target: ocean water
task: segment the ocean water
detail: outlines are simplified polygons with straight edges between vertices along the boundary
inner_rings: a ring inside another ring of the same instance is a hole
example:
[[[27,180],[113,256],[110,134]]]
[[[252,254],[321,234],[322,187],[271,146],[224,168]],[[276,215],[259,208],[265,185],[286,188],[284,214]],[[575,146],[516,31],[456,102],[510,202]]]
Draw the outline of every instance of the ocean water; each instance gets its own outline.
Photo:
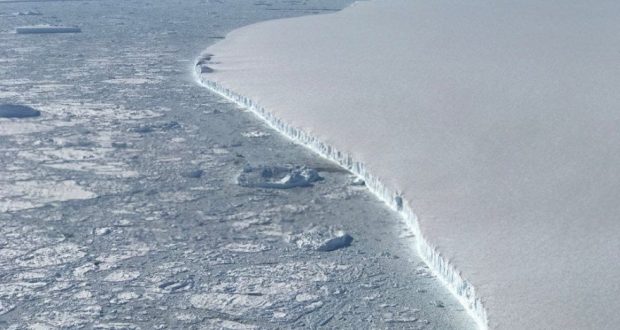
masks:
[[[273,132],[251,114],[215,96],[196,84],[191,73],[201,51],[232,29],[262,20],[336,11],[351,1],[109,1],[62,1],[0,2],[0,104],[24,104],[41,111],[41,117],[0,119],[0,329],[45,328],[158,329],[173,328],[388,328],[465,329],[475,327],[469,317],[414,253],[412,236],[398,218],[348,173]],[[252,175],[251,168],[265,169],[282,177],[269,176],[262,172],[251,180],[277,180],[302,168],[313,169],[322,179],[279,190],[272,185],[239,185],[236,179]],[[77,25],[83,33],[18,35],[13,32],[16,27],[36,24]],[[320,246],[345,232],[354,240],[329,252]]]

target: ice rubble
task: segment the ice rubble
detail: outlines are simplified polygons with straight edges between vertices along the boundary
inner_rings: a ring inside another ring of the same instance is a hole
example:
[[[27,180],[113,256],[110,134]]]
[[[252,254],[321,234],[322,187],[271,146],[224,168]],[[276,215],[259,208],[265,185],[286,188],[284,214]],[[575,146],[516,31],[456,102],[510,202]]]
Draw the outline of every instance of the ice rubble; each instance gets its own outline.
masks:
[[[337,14],[264,22],[231,32],[226,39],[208,49],[213,59],[209,66],[214,72],[197,74],[208,88],[248,108],[284,134],[344,166],[365,180],[367,187],[404,215],[417,235],[420,253],[483,328],[612,328],[620,322],[619,306],[620,288],[612,285],[620,275],[620,222],[616,221],[620,212],[620,178],[616,167],[620,163],[619,70],[620,37],[617,33],[620,2],[549,2],[435,1],[384,0],[359,3]]]
[[[257,166],[246,165],[238,177],[237,182],[240,186],[247,187],[282,189],[311,186],[313,182],[322,180],[317,171],[313,169],[302,166],[267,166],[263,165]]]

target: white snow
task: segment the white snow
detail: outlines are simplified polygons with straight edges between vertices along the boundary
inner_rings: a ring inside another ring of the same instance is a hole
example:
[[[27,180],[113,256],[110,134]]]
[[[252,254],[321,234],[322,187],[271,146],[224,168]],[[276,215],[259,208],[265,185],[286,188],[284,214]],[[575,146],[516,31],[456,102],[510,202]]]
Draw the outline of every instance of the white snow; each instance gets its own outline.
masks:
[[[620,239],[620,176],[617,169],[620,162],[620,66],[619,1],[446,1],[383,0],[358,3],[340,13],[259,23],[231,32],[226,39],[206,50],[212,57],[209,67],[215,71],[200,76],[205,86],[249,108],[286,135],[344,166],[364,179],[369,188],[408,218],[417,237],[421,254],[484,328],[527,329],[610,329],[620,324],[620,285]]]

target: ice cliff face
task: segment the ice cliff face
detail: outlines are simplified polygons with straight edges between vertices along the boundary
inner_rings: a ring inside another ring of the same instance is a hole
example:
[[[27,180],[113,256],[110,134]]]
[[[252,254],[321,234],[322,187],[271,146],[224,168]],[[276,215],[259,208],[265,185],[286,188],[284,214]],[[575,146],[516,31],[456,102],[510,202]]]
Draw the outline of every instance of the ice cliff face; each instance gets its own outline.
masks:
[[[250,110],[276,130],[288,137],[292,140],[309,148],[318,154],[335,162],[363,179],[368,189],[393,209],[402,215],[413,232],[417,237],[417,249],[422,257],[431,269],[467,309],[471,313],[481,329],[486,329],[488,323],[486,313],[481,300],[476,296],[475,289],[470,283],[463,279],[457,269],[441,256],[438,250],[427,242],[421,233],[417,218],[407,202],[403,200],[399,193],[390,189],[368,171],[364,163],[355,161],[353,157],[336,149],[317,138],[285,123],[250,99],[239,94],[212,81],[208,80],[208,76],[203,76],[201,68],[197,65],[196,72],[198,81],[212,91],[241,106]]]
[[[337,14],[261,23],[232,32],[226,39],[206,50],[213,55],[202,82],[209,88],[254,111],[282,133],[362,176],[371,190],[405,215],[420,238],[420,252],[483,327],[524,329],[613,328],[618,322],[620,288],[611,285],[620,274],[619,251],[620,177],[615,173],[620,160],[620,119],[616,110],[620,104],[616,91],[620,85],[616,54],[620,53],[617,18],[620,4],[598,1],[500,3],[482,0],[466,2],[389,0],[359,3]]]

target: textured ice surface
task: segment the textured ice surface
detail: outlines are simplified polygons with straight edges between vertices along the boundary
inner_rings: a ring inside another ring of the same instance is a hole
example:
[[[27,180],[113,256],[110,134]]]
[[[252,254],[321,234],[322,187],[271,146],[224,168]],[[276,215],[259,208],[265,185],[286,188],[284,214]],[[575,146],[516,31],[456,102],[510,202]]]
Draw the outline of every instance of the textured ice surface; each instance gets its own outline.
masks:
[[[611,329],[620,323],[619,305],[620,287],[614,284],[620,276],[620,221],[620,177],[616,171],[620,162],[619,69],[616,56],[620,51],[619,23],[620,3],[607,1],[522,1],[518,2],[389,0],[360,2],[340,13],[260,23],[231,32],[226,39],[207,49],[212,71],[201,76],[208,87],[255,111],[275,127],[363,177],[370,188],[404,214],[425,240],[419,240],[421,253],[481,322],[494,328],[535,329]]]
[[[453,329],[473,328],[466,313],[411,249],[414,239],[399,218],[365,188],[352,185],[351,174],[282,137],[253,116],[197,85],[191,76],[193,60],[201,49],[233,28],[261,20],[335,10],[349,2],[336,0],[202,1],[107,0],[103,1],[48,1],[0,3],[0,13],[37,10],[43,15],[0,17],[0,31],[41,22],[52,24],[77,24],[85,29],[82,34],[22,35],[0,32],[0,103],[28,104],[45,114],[37,118],[0,119],[0,201],[20,202],[25,207],[0,210],[0,329],[157,329],[388,328]],[[290,189],[265,189],[238,186],[236,179],[247,164],[286,167],[289,163],[313,169],[325,180],[313,182],[312,186]],[[356,239],[347,247],[328,252],[300,248],[286,238],[314,227],[341,229]],[[443,309],[430,304],[438,299],[446,303]],[[216,307],[204,298],[224,303]]]

